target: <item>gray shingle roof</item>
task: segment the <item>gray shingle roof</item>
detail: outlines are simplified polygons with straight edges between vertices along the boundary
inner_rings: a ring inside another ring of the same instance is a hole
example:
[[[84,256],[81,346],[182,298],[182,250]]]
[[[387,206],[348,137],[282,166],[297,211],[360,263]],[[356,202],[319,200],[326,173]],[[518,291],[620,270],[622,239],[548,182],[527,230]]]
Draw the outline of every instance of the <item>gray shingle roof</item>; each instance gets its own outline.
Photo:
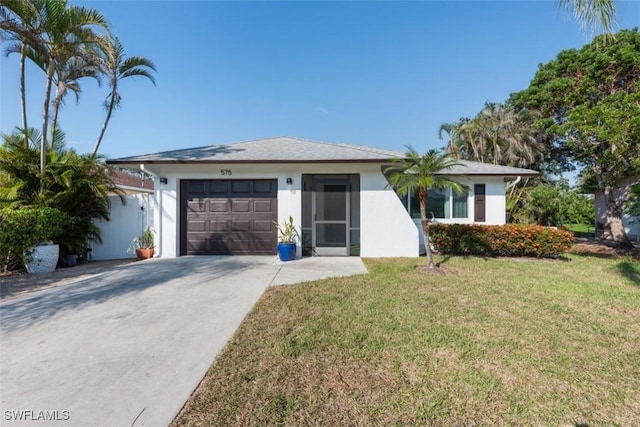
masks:
[[[520,168],[483,163],[463,160],[458,160],[461,165],[457,165],[445,170],[441,171],[440,174],[445,175],[485,175],[508,176],[535,176],[539,175],[539,172],[529,169]]]
[[[146,163],[262,163],[280,163],[349,162],[359,161],[374,162],[384,162],[392,158],[399,158],[404,156],[404,152],[338,143],[328,143],[289,137],[277,137],[264,139],[178,150],[114,159],[107,162],[113,164]]]
[[[381,149],[342,143],[329,143],[290,137],[277,137],[263,139],[177,150],[108,160],[108,164],[122,164],[187,163],[325,163],[348,162],[365,162],[386,163],[391,159],[404,158],[405,153],[400,151]],[[459,161],[465,166],[457,166],[441,172],[442,174],[461,175],[534,176],[539,173],[532,170],[467,161]]]

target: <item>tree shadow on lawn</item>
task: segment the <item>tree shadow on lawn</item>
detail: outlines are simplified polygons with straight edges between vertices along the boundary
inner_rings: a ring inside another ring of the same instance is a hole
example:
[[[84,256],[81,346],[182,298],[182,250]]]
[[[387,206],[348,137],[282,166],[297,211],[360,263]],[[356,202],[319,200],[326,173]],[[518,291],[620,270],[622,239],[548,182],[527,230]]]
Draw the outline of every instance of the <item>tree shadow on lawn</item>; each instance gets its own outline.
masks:
[[[640,288],[640,263],[636,262],[623,261],[616,264],[616,269],[620,275],[631,281],[631,282],[635,287]]]

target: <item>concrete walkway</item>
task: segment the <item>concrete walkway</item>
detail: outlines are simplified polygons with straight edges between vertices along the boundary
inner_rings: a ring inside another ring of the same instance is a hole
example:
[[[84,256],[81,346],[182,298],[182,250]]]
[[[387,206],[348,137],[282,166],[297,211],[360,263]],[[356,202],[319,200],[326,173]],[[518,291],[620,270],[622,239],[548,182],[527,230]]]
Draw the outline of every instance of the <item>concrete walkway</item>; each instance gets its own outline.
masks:
[[[88,279],[15,298],[0,304],[0,425],[38,426],[49,425],[80,426],[165,426],[170,423],[251,308],[269,285],[289,284],[337,276],[367,273],[359,258],[311,258],[283,264],[272,257],[182,257],[175,259],[156,259],[119,266]]]

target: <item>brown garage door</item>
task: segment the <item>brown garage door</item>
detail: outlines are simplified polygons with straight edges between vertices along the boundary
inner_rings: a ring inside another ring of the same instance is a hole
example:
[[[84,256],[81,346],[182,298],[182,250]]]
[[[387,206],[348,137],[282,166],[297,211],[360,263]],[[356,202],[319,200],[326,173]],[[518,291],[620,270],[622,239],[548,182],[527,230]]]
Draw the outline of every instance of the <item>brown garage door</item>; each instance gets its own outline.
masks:
[[[276,253],[277,243],[277,232],[272,221],[277,221],[277,180],[186,180],[181,182],[181,255],[268,255]]]

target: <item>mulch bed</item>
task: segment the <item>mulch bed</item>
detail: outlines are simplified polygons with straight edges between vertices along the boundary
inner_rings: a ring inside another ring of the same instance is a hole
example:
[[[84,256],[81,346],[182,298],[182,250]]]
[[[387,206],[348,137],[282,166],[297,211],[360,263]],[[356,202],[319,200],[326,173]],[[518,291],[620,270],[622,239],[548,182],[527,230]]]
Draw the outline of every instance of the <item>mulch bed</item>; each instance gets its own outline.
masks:
[[[574,245],[570,251],[572,253],[582,255],[613,259],[621,259],[630,258],[636,260],[640,260],[640,244],[634,242],[634,249],[631,251],[620,251],[609,243],[599,239],[589,238],[574,238]]]

